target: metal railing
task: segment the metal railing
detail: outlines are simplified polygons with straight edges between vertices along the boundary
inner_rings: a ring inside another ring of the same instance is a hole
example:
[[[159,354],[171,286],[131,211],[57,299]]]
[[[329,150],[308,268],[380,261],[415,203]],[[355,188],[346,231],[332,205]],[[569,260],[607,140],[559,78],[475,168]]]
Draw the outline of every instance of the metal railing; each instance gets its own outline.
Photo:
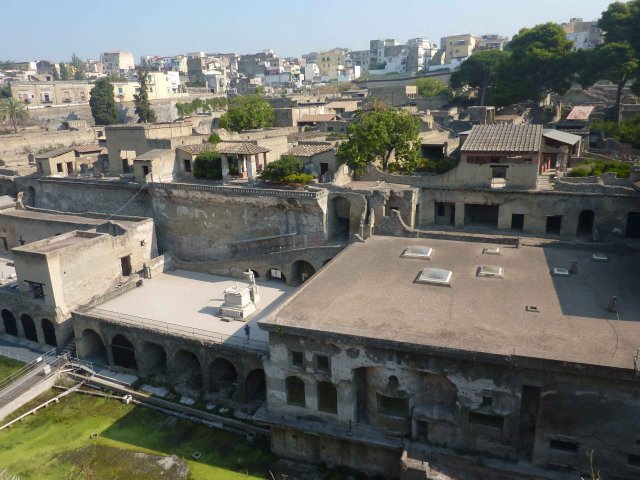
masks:
[[[52,363],[56,357],[56,348],[54,348],[33,359],[28,359],[20,354],[14,353],[5,349],[0,349],[0,356],[27,363],[25,365],[5,378],[0,380],[0,392],[12,383],[42,365]]]
[[[124,325],[132,326],[158,332],[162,332],[221,344],[225,344],[236,347],[265,352],[268,351],[268,342],[259,340],[247,339],[241,336],[230,335],[217,332],[179,325],[157,320],[125,314],[99,308],[94,308],[90,310],[82,313],[83,315]]]

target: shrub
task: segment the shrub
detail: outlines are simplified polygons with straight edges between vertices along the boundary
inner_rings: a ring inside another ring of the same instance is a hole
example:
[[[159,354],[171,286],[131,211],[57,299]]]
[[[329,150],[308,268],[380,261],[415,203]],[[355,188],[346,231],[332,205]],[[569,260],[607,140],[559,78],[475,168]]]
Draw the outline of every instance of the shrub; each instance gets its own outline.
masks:
[[[610,161],[594,160],[582,164],[573,168],[569,176],[576,177],[599,176],[604,173],[611,172],[615,172],[618,178],[628,178],[631,172],[631,164],[615,160]]]
[[[282,179],[283,182],[289,184],[301,184],[305,185],[312,181],[315,177],[315,175],[306,173],[293,173],[286,176]]]
[[[264,180],[269,181],[283,181],[284,178],[292,174],[303,173],[303,163],[298,157],[291,155],[283,155],[279,160],[269,163],[261,173],[260,177]]]
[[[584,164],[586,165],[581,165],[573,168],[571,172],[570,176],[575,177],[585,177],[590,176],[591,172],[591,165],[589,164]]]
[[[221,156],[218,152],[212,151],[208,152],[203,152],[196,157],[193,168],[194,177],[197,178],[212,180],[222,180],[222,171]]]
[[[221,142],[222,141],[220,137],[217,133],[214,132],[208,137],[207,142],[212,144],[215,145]]]

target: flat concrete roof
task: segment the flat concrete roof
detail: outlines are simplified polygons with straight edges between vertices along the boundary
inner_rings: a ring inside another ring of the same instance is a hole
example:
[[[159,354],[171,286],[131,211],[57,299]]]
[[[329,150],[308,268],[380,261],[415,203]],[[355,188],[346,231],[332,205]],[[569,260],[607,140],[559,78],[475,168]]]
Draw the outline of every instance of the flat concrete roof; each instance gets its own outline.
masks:
[[[59,222],[79,224],[83,224],[89,227],[101,225],[110,222],[119,224],[125,226],[130,225],[134,225],[139,222],[146,220],[146,218],[141,217],[135,220],[131,217],[126,217],[129,219],[123,219],[123,217],[115,216],[109,220],[106,214],[101,219],[97,213],[95,217],[79,214],[69,214],[60,212],[31,210],[14,208],[0,209],[0,216],[17,217],[28,219],[51,222]]]
[[[172,324],[245,339],[244,327],[245,321],[226,321],[217,316],[218,308],[224,302],[224,291],[236,283],[240,287],[249,285],[247,281],[233,278],[180,270],[176,270],[163,273],[143,282],[143,286],[134,289],[87,312],[90,316],[101,311],[153,320]],[[257,327],[256,322],[272,312],[273,308],[292,292],[295,288],[278,281],[263,281],[258,278],[257,282],[260,296],[258,311],[251,316],[248,322],[251,328],[250,333],[251,340],[268,342],[268,333]]]
[[[50,253],[83,243],[101,236],[104,234],[101,234],[79,231],[73,231],[63,235],[51,237],[38,241],[27,244],[23,246],[17,247],[13,250],[20,252],[30,252],[46,254]]]
[[[460,241],[383,237],[374,236],[363,243],[351,244],[315,275],[267,319],[260,323],[267,329],[286,327],[369,338],[384,342],[401,342],[414,345],[478,352],[506,356],[510,355],[633,369],[633,356],[640,345],[640,296],[638,292],[640,257],[637,253],[607,253],[608,262],[592,262],[593,250],[547,246],[501,247],[502,256],[483,254],[483,248],[493,245]],[[418,274],[428,266],[452,271],[451,287],[415,283]],[[432,260],[401,258],[403,251],[413,245],[433,247]],[[504,268],[504,278],[476,277],[477,269],[481,265],[498,266]],[[578,260],[578,273],[562,277],[550,274],[555,266],[569,268],[573,260]],[[619,316],[606,310],[611,296],[619,298]],[[536,306],[539,312],[527,312],[525,306]]]

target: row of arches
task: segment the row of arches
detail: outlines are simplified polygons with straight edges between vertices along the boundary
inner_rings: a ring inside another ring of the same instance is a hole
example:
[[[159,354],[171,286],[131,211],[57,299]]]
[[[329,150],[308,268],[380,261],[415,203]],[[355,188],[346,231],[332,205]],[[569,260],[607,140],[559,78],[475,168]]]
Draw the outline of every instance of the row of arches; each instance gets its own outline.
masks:
[[[317,382],[316,388],[317,408],[318,411],[337,414],[338,412],[337,399],[337,389],[332,383],[325,381]],[[294,406],[307,407],[306,388],[304,381],[298,377],[294,376],[290,376],[285,379],[286,389],[286,393],[287,403]]]
[[[20,324],[25,338],[34,342],[39,342],[38,334],[37,330],[36,323],[30,315],[23,313],[20,317]],[[52,321],[46,318],[41,318],[40,324],[43,334],[43,339],[46,344],[54,347],[58,346],[55,327]],[[8,334],[14,336],[20,336],[17,319],[13,313],[7,309],[3,309],[0,314],[2,318],[4,330]]]
[[[179,349],[170,358],[163,346],[149,341],[143,341],[138,348],[123,334],[116,334],[111,340],[109,347],[113,365],[127,369],[137,371],[146,376],[170,375],[173,385],[181,385],[193,390],[204,389],[205,381],[202,365],[197,355],[189,350]],[[208,364],[209,377],[207,384],[209,390],[223,395],[228,398],[238,397],[239,377],[235,364],[223,357],[217,357]],[[107,347],[98,333],[91,329],[85,329],[81,337],[83,356],[96,363],[109,364]],[[266,384],[264,370],[255,368],[249,373],[244,381],[243,401],[264,401],[266,397]]]
[[[297,260],[291,264],[290,269],[279,265],[274,265],[265,270],[260,270],[256,268],[250,268],[256,279],[260,278],[264,278],[269,280],[278,281],[294,286],[299,285],[307,280],[316,273],[317,269],[309,262],[305,260]],[[326,265],[332,258],[328,258],[323,261],[322,266]]]

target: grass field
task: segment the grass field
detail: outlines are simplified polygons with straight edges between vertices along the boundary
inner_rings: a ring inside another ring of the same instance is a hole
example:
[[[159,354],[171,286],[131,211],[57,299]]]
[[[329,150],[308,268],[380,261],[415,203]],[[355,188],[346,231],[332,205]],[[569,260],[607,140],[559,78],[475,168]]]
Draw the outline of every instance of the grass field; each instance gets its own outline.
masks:
[[[266,439],[250,443],[242,437],[164,415],[142,407],[124,404],[119,401],[73,394],[13,427],[0,432],[0,472],[3,468],[13,475],[18,475],[20,480],[35,479],[47,479],[82,480],[86,478],[116,480],[140,480],[153,478],[203,480],[230,480],[264,478],[269,477],[269,466],[276,458],[271,454]],[[194,452],[201,452],[202,456],[197,461],[190,458]],[[175,455],[173,461],[165,457]]]
[[[4,357],[0,357],[0,381],[4,379],[19,369],[24,366],[24,364],[15,360]]]

